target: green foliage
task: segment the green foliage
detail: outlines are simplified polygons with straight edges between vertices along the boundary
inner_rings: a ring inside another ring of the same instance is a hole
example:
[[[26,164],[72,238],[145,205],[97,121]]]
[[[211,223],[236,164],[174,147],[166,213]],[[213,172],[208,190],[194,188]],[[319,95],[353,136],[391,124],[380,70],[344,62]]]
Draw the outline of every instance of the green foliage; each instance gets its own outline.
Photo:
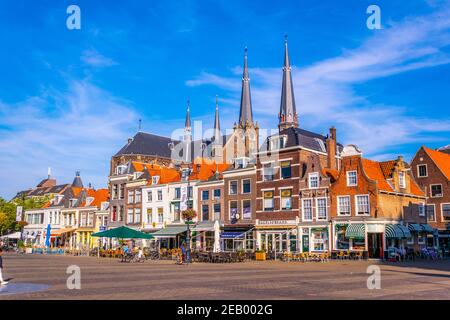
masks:
[[[22,206],[24,211],[26,210],[42,208],[43,204],[44,205],[49,201],[50,201],[52,197],[48,195],[44,196],[31,198],[16,198],[11,201],[15,206]]]
[[[12,203],[8,202],[1,198],[0,199],[0,234],[7,234],[5,233],[16,231],[17,229],[15,218],[16,218],[16,206]]]

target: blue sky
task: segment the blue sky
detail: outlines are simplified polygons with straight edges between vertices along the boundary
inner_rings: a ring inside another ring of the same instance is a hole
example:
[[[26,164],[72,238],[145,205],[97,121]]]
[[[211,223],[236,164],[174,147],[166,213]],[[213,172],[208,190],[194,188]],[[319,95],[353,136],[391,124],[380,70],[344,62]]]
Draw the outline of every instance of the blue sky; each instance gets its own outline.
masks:
[[[136,131],[141,117],[143,131],[166,135],[183,126],[186,100],[191,99],[191,115],[206,128],[213,124],[215,94],[219,95],[222,128],[231,127],[238,117],[240,88],[244,46],[248,46],[254,116],[263,128],[276,128],[280,96],[284,33],[288,34],[300,127],[326,135],[329,126],[336,125],[340,142],[357,144],[367,157],[383,160],[402,154],[409,160],[421,144],[434,148],[449,144],[450,136],[450,3],[438,0],[382,1],[348,0],[344,1],[147,1],[45,1],[5,0],[0,3],[0,154],[0,196],[10,198],[16,191],[34,186],[45,175],[49,166],[59,183],[70,182],[78,169],[86,185],[89,181],[96,187],[106,187],[110,158]],[[81,7],[81,30],[67,30],[66,25],[66,9],[71,3]],[[381,7],[382,30],[368,30],[366,9],[372,3]]]

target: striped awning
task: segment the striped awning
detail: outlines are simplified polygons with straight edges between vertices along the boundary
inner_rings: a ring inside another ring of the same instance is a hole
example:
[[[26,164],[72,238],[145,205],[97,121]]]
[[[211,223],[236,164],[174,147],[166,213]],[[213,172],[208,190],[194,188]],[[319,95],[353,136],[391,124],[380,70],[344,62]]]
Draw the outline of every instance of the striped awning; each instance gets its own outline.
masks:
[[[385,237],[388,238],[395,238],[399,239],[411,237],[411,235],[409,229],[402,225],[396,224],[386,224],[385,229]]]
[[[422,228],[420,224],[415,224],[413,223],[408,225],[408,229],[412,232],[422,232]]]
[[[354,224],[349,224],[346,230],[345,236],[346,238],[359,239],[365,239],[365,225],[361,223],[356,223]]]
[[[434,233],[435,229],[433,228],[428,224],[421,224],[422,229],[423,227],[423,232],[430,233]]]
[[[411,234],[408,228],[405,226],[398,224],[399,225],[395,225],[399,228],[400,228],[403,233],[405,239],[406,238],[410,238],[411,236]]]

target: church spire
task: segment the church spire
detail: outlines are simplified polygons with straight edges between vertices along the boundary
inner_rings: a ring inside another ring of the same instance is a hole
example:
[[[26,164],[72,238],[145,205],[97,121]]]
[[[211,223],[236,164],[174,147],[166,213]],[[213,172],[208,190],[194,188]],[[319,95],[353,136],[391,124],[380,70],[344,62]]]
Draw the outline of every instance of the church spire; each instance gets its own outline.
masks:
[[[248,69],[248,65],[247,48],[245,48],[244,65],[243,75],[242,80],[242,87],[241,96],[240,109],[239,124],[244,127],[248,121],[248,123],[253,123],[252,110],[251,98],[250,89],[250,82]]]
[[[284,62],[283,71],[282,88],[280,109],[279,118],[279,131],[290,127],[298,127],[298,118],[296,110],[296,106],[295,101],[293,84],[288,49],[288,40],[286,34],[285,39],[285,47]]]
[[[187,106],[185,124],[185,140],[191,140],[191,126],[190,109],[190,102],[188,98],[187,102]]]
[[[214,132],[214,143],[219,143],[221,138],[220,130],[219,111],[218,101],[218,97],[216,94],[216,104],[215,113]]]

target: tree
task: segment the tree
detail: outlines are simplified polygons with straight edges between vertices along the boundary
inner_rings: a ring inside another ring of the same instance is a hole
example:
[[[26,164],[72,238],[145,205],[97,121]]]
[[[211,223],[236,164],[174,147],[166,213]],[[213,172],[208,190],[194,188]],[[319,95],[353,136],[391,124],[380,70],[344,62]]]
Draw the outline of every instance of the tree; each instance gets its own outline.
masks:
[[[16,207],[17,206],[12,203],[8,202],[1,198],[0,199],[0,234],[4,235],[3,234],[14,231],[18,229],[18,227],[15,220],[16,216]]]

